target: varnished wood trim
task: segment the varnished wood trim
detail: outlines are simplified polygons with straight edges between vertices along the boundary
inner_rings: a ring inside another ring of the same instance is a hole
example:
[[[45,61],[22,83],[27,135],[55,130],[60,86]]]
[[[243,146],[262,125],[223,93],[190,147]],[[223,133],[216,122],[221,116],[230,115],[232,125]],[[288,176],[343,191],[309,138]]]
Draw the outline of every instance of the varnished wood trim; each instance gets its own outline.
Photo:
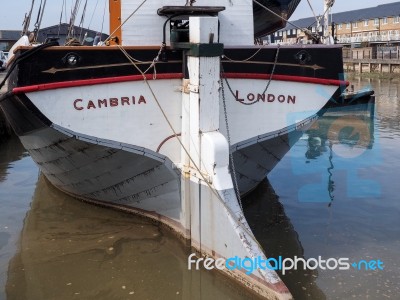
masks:
[[[121,0],[109,0],[110,20],[110,34],[112,34],[111,38],[116,37],[118,40],[118,44],[122,45],[122,32],[121,27],[120,27],[122,22],[121,19]],[[112,38],[110,42],[111,46],[117,44],[115,43]]]

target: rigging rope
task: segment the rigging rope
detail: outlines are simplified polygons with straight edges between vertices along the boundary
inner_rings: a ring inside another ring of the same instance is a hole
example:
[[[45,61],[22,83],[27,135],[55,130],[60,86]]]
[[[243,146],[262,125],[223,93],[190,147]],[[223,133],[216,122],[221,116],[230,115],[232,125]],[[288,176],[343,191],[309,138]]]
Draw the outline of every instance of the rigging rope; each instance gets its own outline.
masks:
[[[316,20],[317,21],[315,21],[309,25],[309,27],[315,24],[316,23],[317,23],[324,17],[327,12],[328,14],[329,9],[333,6],[334,2],[334,0],[332,1],[328,4],[327,8],[324,12],[319,18],[319,20],[317,16]],[[308,31],[305,31],[303,29],[303,32],[305,32],[307,35]]]
[[[309,6],[317,22],[319,22],[317,15],[316,15],[314,10],[309,0],[307,0]]]
[[[43,7],[42,6],[42,0],[41,2],[38,14],[38,19],[35,24],[34,35],[34,41],[32,42],[36,43],[37,41],[38,36],[38,32],[39,32],[42,21],[47,0],[44,0]]]
[[[173,135],[177,140],[185,153],[188,157],[194,168],[198,173],[201,178],[209,188],[212,194],[214,194],[220,201],[231,217],[235,220],[238,225],[258,247],[262,250],[263,248],[257,240],[254,235],[251,231],[251,229],[246,227],[242,222],[244,217],[243,210],[239,213],[239,218],[237,215],[227,204],[218,192],[212,187],[210,182],[205,176],[190,154],[187,148],[183,144],[177,132],[174,128],[172,124],[158,100],[158,98],[155,93],[148,81],[145,75],[136,64],[129,56],[125,56],[143,77],[144,81],[148,87],[156,103],[173,134]],[[123,49],[121,45],[117,45],[121,50],[125,55],[125,49]]]
[[[92,14],[91,18],[89,22],[88,29],[90,29],[91,25],[94,15],[96,12],[99,0],[97,0],[95,6],[95,7]]]
[[[232,62],[243,62],[248,61],[255,57],[265,46],[265,44],[257,50],[254,54],[247,58],[242,60],[235,60],[230,58],[224,54],[223,57]]]
[[[211,191],[216,197],[224,207],[230,216],[247,235],[259,248],[262,251],[263,248],[257,240],[254,235],[251,231],[251,229],[246,226],[246,223],[243,223],[244,217],[244,213],[242,207],[241,202],[238,203],[241,210],[240,212],[234,212],[231,207],[229,207],[222,197],[212,186],[190,154],[188,149],[184,146],[182,141],[179,137],[180,134],[176,131],[159,101],[145,74],[152,66],[151,66],[144,72],[139,68],[133,59],[121,45],[117,44],[118,47],[130,62],[142,76],[145,83],[148,87],[151,94],[162,114],[169,127],[173,133],[173,137],[175,137],[185,153],[188,157],[194,168],[198,173],[201,178]],[[118,30],[134,15],[147,0],[144,0],[110,35],[105,41],[106,42],[112,38],[113,34]],[[165,45],[162,43],[160,50],[157,55],[152,64],[155,66],[158,61],[158,59],[163,50]],[[278,47],[276,56],[275,61],[275,66],[279,51],[279,47]],[[237,199],[240,201],[240,198]],[[256,54],[256,52],[252,57]],[[269,85],[268,83],[267,89]]]
[[[292,26],[297,29],[301,31],[307,35],[312,37],[314,36],[308,29],[299,27],[295,24],[287,19],[276,13],[272,10],[267,7],[256,0],[252,0],[253,2],[263,8],[267,11],[284,21]],[[322,16],[323,17],[328,12],[331,7],[332,6],[328,6],[328,8],[327,8]],[[318,23],[319,21],[317,17],[315,21],[311,24],[308,26],[311,26],[317,22]],[[329,3],[332,5],[333,5],[334,1],[334,0]],[[317,40],[318,40],[317,36],[312,39]]]
[[[279,55],[280,49],[280,43],[279,45],[278,43],[277,48],[275,55],[274,63],[270,74],[269,79],[265,88],[261,95],[266,93],[269,87],[273,77],[277,63]],[[236,94],[234,93],[232,88],[227,78],[224,74],[224,71],[222,65],[221,66],[221,70],[223,75],[224,75],[222,80],[225,80],[229,90],[235,99],[236,99]],[[250,103],[240,102],[241,104],[246,105],[252,105],[260,101],[260,99],[258,99],[255,101]]]
[[[291,25],[296,28],[306,33],[306,31],[302,28],[298,26],[292,22],[291,22],[285,18],[280,15],[276,13],[272,10],[267,7],[256,0],[251,0],[255,3],[277,17]]]
[[[60,37],[60,33],[61,29],[62,19],[64,11],[64,6],[66,2],[66,0],[63,0],[61,12],[60,17],[58,31],[57,37]]]
[[[41,0],[39,7],[37,18],[34,26],[35,28],[35,30],[38,25],[40,17],[41,10],[42,6],[43,0]]]
[[[105,0],[104,5],[103,13],[102,22],[101,30],[100,41],[101,42],[103,30],[105,17],[106,10],[107,4],[107,0]]]
[[[229,156],[230,160],[233,179],[235,193],[238,200],[239,205],[242,211],[243,211],[242,202],[236,174],[236,170],[232,151],[231,150],[231,142],[229,125],[228,118],[227,108],[226,103],[225,92],[224,88],[223,79],[219,82],[221,82],[221,91],[223,106],[225,122],[227,135],[227,139],[229,152]],[[222,61],[221,63],[221,71],[222,69]]]
[[[75,4],[71,10],[71,14],[69,26],[68,32],[66,40],[67,43],[69,39],[73,37],[75,33],[74,34],[75,19],[77,14],[79,10],[79,5],[80,7],[81,0],[76,0],[75,3]]]
[[[28,16],[25,13],[25,19],[24,17],[23,25],[22,36],[27,34],[29,30],[30,23],[33,9],[35,1],[36,0],[32,0],[31,7]]]
[[[86,13],[87,4],[88,0],[86,0],[85,3],[82,14],[81,19],[79,24],[80,30],[79,40],[82,44],[83,41],[80,39],[82,39],[83,25]]]
[[[146,2],[148,1],[146,0],[145,0],[128,16],[111,34],[110,34],[108,38],[104,41],[105,43],[110,40],[115,33],[116,32],[133,16],[145,3]]]

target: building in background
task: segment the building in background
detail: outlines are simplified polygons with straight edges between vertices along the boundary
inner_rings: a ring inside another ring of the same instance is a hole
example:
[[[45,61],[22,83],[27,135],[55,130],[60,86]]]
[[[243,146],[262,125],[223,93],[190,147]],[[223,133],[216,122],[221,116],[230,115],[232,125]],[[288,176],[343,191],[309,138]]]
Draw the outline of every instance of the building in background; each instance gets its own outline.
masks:
[[[98,32],[93,30],[80,27],[76,26],[73,26],[72,30],[69,34],[69,24],[61,23],[61,24],[48,27],[40,29],[38,33],[37,40],[38,42],[42,43],[46,41],[46,39],[58,39],[60,45],[64,45],[68,36],[73,37],[83,45],[93,45],[93,42]],[[104,41],[109,36],[106,34],[101,34],[101,41]]]
[[[69,32],[69,24],[64,23],[52,26],[40,29],[37,36],[37,42],[42,43],[46,41],[46,39],[58,39],[60,45],[64,45]],[[69,35],[76,39],[83,45],[93,45],[94,40],[98,32],[90,29],[82,28],[77,26],[73,26],[72,31]],[[12,46],[21,36],[21,30],[0,30],[0,51],[8,51]],[[108,38],[108,34],[100,34],[101,42]]]
[[[0,51],[9,51],[9,50],[12,46],[21,36],[21,31],[13,30],[0,30]]]
[[[329,20],[333,25],[334,37],[337,43],[355,47],[362,45],[381,44],[385,44],[400,45],[400,2],[385,4],[373,7],[345,12],[331,14]],[[324,34],[322,26],[318,26],[315,18],[311,17],[294,21],[283,29],[274,33],[271,39],[274,43],[284,43],[288,44],[299,43],[313,43],[312,38],[300,29],[306,29],[313,34]]]

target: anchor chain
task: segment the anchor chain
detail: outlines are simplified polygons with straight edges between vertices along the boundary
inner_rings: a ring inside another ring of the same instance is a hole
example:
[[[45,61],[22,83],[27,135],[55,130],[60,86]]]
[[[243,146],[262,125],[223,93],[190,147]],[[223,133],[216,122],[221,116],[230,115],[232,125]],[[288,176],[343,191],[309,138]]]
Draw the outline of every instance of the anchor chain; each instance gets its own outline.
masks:
[[[277,63],[279,55],[280,49],[280,44],[277,45],[277,50],[275,56],[274,62],[269,79],[266,86],[264,90],[261,94],[265,94],[267,91],[269,87],[273,77]],[[228,81],[226,76],[221,76],[222,78],[221,82],[225,79],[227,85],[229,90],[235,99],[236,99],[236,96],[231,87]],[[252,105],[260,101],[260,99],[257,99],[256,101],[249,103],[240,102],[241,104],[246,105]],[[224,74],[223,68],[221,63],[221,66],[222,74]]]
[[[225,122],[227,134],[227,137],[228,145],[230,162],[234,186],[235,193],[237,197],[239,205],[242,211],[243,211],[242,203],[239,189],[238,185],[237,180],[235,165],[233,155],[231,149],[231,142],[229,126],[227,110],[226,103],[225,92],[222,75],[221,78],[221,92],[223,105]],[[221,69],[222,67],[222,62],[221,64]]]

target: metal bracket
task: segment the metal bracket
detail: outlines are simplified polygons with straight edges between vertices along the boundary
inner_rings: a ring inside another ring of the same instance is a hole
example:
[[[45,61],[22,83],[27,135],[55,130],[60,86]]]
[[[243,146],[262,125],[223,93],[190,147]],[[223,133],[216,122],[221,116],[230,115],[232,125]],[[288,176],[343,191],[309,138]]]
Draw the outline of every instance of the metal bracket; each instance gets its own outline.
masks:
[[[212,185],[212,177],[207,173],[201,172],[194,168],[190,166],[184,165],[182,165],[181,168],[185,176],[192,176],[196,178],[206,182],[211,185]]]
[[[199,85],[194,85],[189,83],[188,86],[190,92],[195,93],[199,93]]]

